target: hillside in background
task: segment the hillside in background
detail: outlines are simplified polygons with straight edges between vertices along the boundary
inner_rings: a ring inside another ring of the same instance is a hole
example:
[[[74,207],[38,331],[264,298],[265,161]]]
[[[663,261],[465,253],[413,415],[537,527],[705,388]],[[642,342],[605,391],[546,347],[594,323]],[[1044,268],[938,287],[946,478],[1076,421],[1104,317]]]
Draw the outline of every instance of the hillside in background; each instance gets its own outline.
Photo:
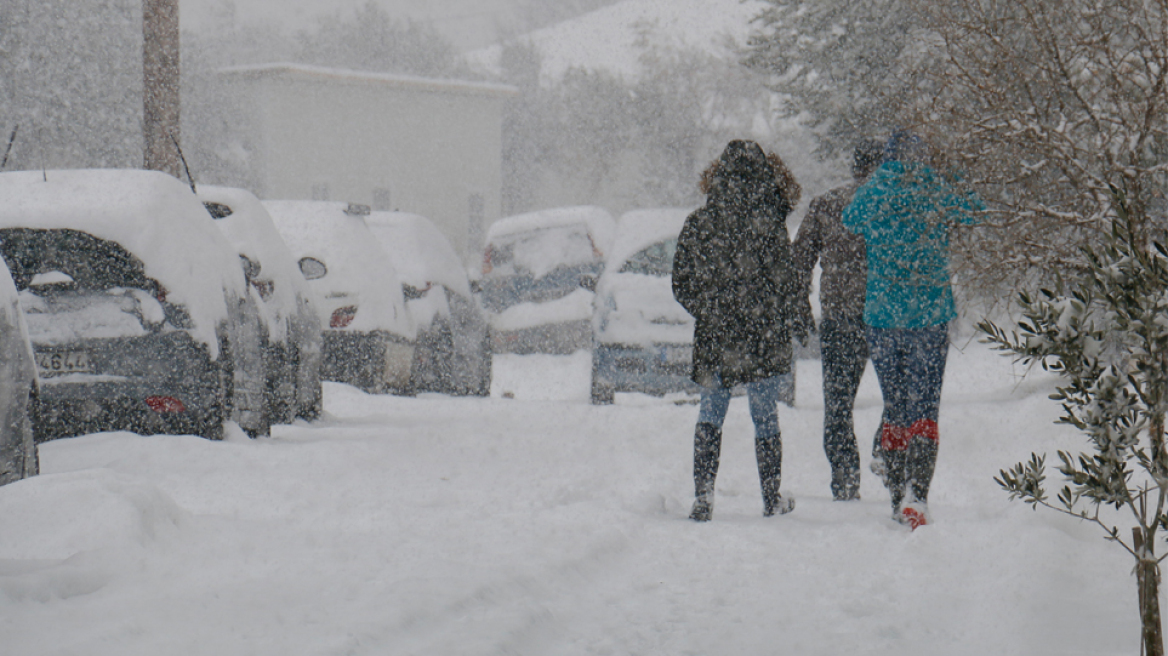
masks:
[[[483,48],[508,36],[580,14],[615,0],[371,0],[396,19],[407,19],[427,24],[448,39],[461,51]],[[350,12],[369,0],[183,0],[181,6],[184,30],[203,32],[246,26],[265,26],[291,32],[312,28],[321,16]]]
[[[546,79],[558,79],[572,67],[603,71],[632,78],[639,74],[641,53],[648,47],[683,50],[694,48],[719,57],[732,56],[731,44],[744,44],[750,21],[762,7],[762,2],[734,0],[624,0],[607,7],[540,29],[518,38],[517,42],[530,44],[539,50],[543,58],[542,76]],[[489,70],[498,71],[502,46],[497,44],[467,53],[470,61]]]

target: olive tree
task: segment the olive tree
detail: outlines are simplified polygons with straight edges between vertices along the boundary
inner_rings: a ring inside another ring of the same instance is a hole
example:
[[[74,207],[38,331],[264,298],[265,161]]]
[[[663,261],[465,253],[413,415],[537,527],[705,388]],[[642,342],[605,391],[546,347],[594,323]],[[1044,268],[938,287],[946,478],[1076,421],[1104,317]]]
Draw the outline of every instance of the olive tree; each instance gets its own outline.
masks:
[[[1150,656],[1164,655],[1158,594],[1162,556],[1156,555],[1156,541],[1168,527],[1168,452],[1165,441],[1165,419],[1168,412],[1168,282],[1168,249],[1159,241],[1150,244],[1141,237],[1122,193],[1114,190],[1118,216],[1102,246],[1084,248],[1087,274],[1073,282],[1019,297],[1023,317],[1010,332],[988,321],[979,326],[988,336],[988,341],[1026,364],[1037,363],[1064,379],[1052,398],[1061,403],[1064,411],[1059,421],[1076,427],[1090,442],[1090,451],[1078,454],[1059,450],[1057,469],[1066,482],[1053,501],[1047,495],[1045,483],[1045,457],[1034,453],[1029,461],[1002,471],[996,481],[1014,498],[1074,516],[1099,525],[1107,539],[1122,547],[1135,561],[1144,653]]]

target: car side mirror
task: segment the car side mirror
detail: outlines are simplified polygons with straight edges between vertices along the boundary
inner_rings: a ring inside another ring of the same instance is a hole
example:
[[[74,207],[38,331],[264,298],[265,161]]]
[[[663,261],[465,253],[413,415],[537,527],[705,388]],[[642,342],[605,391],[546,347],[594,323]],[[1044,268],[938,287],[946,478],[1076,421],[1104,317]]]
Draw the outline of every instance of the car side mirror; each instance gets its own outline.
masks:
[[[299,260],[298,265],[302,274],[306,280],[314,280],[322,278],[327,275],[327,266],[321,261],[311,257],[304,257]]]

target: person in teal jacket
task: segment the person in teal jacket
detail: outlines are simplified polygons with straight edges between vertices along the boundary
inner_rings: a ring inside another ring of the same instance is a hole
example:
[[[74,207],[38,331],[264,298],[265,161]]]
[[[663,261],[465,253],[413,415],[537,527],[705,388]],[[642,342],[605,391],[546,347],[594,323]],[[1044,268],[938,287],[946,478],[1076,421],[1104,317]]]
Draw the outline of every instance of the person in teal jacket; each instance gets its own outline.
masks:
[[[864,314],[870,357],[879,379],[884,405],[878,443],[874,448],[873,470],[881,475],[890,493],[894,519],[915,528],[928,522],[927,499],[937,456],[939,402],[948,348],[948,324],[956,315],[949,271],[948,247],[951,228],[958,223],[973,224],[975,213],[985,208],[977,197],[962,190],[954,176],[939,172],[929,165],[929,146],[910,132],[898,131],[886,143],[882,164],[856,194],[841,216],[845,227],[865,240],[867,251],[867,277]]]

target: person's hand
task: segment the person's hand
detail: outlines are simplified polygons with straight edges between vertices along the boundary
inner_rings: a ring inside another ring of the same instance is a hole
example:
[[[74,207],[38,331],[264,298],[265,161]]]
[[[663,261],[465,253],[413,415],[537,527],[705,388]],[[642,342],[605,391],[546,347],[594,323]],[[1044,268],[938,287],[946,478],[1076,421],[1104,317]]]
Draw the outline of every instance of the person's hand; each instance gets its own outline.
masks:
[[[796,303],[793,309],[791,323],[791,334],[804,347],[808,346],[811,334],[815,329],[814,319],[808,299],[804,298],[799,302]]]

